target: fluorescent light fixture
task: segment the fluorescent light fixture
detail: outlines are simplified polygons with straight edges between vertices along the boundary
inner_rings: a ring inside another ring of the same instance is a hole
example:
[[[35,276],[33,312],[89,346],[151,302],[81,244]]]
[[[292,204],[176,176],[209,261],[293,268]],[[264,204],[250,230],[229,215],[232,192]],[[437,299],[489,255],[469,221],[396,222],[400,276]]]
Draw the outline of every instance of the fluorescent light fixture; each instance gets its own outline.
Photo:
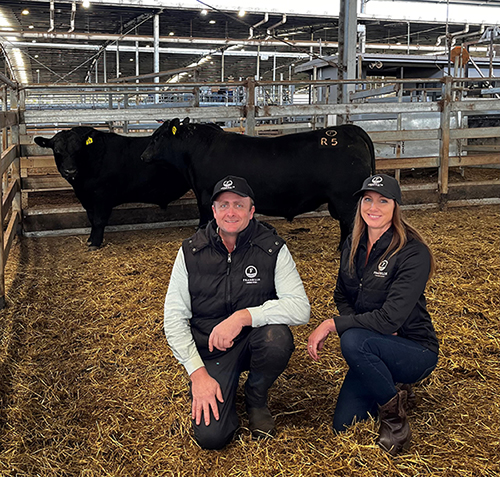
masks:
[[[82,0],[82,6],[85,8],[89,8],[90,6],[90,0]]]
[[[240,17],[244,17],[246,15],[246,11],[244,9],[240,9],[238,13],[239,18]]]
[[[206,16],[208,14],[208,10],[204,9],[202,9],[200,13],[201,15]]]
[[[216,20],[210,20],[209,23],[211,24],[215,24],[216,22]]]
[[[29,13],[30,13],[28,9],[27,8],[25,9],[21,12],[23,16],[24,15],[29,15]]]

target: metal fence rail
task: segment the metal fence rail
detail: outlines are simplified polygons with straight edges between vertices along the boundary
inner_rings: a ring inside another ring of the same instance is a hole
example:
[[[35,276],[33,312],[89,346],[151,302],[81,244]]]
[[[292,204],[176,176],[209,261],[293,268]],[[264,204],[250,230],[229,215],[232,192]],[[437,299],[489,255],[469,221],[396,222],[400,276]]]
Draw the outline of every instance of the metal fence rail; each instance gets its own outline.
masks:
[[[0,233],[0,309],[5,307],[5,267],[14,238],[17,232],[21,219],[21,193],[19,148],[20,130],[18,108],[18,91],[11,82],[2,81],[0,76],[0,101],[2,108],[0,115],[1,140],[0,145],[0,218],[2,226]]]

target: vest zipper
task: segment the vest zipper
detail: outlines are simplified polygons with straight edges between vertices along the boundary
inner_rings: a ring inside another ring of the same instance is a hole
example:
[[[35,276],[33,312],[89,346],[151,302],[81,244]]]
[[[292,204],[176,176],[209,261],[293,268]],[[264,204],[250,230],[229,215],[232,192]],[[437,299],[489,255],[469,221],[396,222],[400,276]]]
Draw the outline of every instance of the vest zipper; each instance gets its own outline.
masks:
[[[231,253],[228,253],[227,259],[226,280],[226,307],[229,314],[232,314],[231,303],[231,288],[229,274],[230,276],[231,266]]]

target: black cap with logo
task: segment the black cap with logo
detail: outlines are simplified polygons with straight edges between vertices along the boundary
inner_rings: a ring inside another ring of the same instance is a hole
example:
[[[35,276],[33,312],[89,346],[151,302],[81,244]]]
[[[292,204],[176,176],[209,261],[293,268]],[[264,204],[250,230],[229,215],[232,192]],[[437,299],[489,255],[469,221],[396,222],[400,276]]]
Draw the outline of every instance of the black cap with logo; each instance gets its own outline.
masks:
[[[217,183],[214,188],[211,199],[212,203],[220,193],[227,192],[232,192],[237,194],[243,197],[250,197],[254,202],[254,193],[253,191],[245,179],[240,177],[228,175]]]
[[[402,199],[401,190],[398,181],[394,178],[385,174],[377,174],[368,178],[364,181],[361,189],[357,191],[354,195],[359,195],[365,191],[373,191],[378,193],[387,198],[395,200],[400,206],[402,203]]]

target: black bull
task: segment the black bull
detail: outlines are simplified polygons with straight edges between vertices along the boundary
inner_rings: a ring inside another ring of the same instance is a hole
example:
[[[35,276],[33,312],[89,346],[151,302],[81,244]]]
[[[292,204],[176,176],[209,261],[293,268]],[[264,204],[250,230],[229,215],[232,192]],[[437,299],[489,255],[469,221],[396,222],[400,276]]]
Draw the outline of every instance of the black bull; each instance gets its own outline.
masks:
[[[99,131],[89,127],[76,127],[57,133],[53,138],[36,137],[35,141],[40,147],[52,148],[57,167],[62,176],[71,184],[77,197],[86,211],[91,225],[91,232],[88,242],[90,250],[95,250],[102,244],[104,231],[112,210],[116,206],[124,203],[139,202],[155,204],[165,207],[173,200],[177,199],[189,190],[189,186],[177,169],[167,164],[145,164],[141,159],[141,155],[152,137],[127,137]]]
[[[326,202],[331,216],[340,222],[342,244],[350,232],[357,202],[353,194],[361,188],[364,179],[374,173],[375,163],[373,143],[365,131],[354,125],[345,125],[302,133],[286,135],[273,138],[261,138],[226,132],[216,126],[208,124],[189,124],[188,118],[181,124],[177,118],[162,125],[153,135],[150,144],[141,156],[145,162],[161,160],[175,166],[190,184],[197,198],[200,215],[200,225],[205,224],[212,216],[210,198],[215,184],[228,174],[245,177],[254,191],[256,210],[261,214],[284,217],[289,220],[300,214],[315,210]]]

